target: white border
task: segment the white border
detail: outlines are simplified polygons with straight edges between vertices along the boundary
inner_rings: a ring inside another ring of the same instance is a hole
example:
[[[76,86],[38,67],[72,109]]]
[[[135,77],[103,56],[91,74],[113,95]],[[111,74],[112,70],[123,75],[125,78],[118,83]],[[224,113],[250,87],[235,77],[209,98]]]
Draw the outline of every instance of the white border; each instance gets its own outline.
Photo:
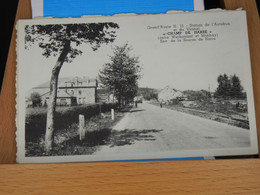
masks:
[[[175,15],[190,14],[204,14],[204,17],[216,17],[220,14],[230,14],[230,16],[235,16],[240,21],[241,29],[241,44],[246,52],[245,55],[246,66],[248,66],[248,71],[245,73],[248,77],[248,82],[246,86],[248,97],[247,96],[248,106],[248,110],[250,129],[250,147],[238,148],[211,149],[195,150],[187,150],[157,153],[124,154],[110,156],[112,154],[104,155],[83,155],[67,156],[35,157],[25,157],[25,115],[24,117],[25,109],[24,103],[25,101],[25,92],[22,85],[19,86],[24,64],[22,60],[23,52],[23,45],[25,33],[24,30],[24,26],[28,24],[63,24],[77,22],[75,23],[96,22],[102,22],[107,21],[116,22],[119,17],[151,17],[149,16],[121,16],[90,18],[66,19],[22,20],[18,21],[17,28],[17,73],[16,77],[17,103],[16,107],[17,109],[16,121],[17,129],[17,163],[36,163],[59,162],[67,162],[100,161],[123,160],[153,159],[188,157],[211,156],[241,155],[250,155],[258,153],[257,134],[254,103],[250,64],[249,46],[247,34],[246,11],[219,11],[223,13],[215,12],[195,13],[180,13]]]
[[[32,16],[32,18],[39,17],[43,17],[43,0],[31,0]]]
[[[205,0],[194,0],[194,11],[201,11],[205,10],[204,1]]]

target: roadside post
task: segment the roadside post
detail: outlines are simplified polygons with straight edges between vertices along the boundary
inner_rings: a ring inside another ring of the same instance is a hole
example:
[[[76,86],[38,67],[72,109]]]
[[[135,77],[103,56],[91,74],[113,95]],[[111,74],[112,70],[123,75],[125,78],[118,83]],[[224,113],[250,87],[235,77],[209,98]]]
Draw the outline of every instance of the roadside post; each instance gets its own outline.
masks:
[[[111,120],[114,120],[114,109],[111,109]]]
[[[84,115],[79,115],[79,136],[80,140],[86,139],[85,138],[85,119]]]

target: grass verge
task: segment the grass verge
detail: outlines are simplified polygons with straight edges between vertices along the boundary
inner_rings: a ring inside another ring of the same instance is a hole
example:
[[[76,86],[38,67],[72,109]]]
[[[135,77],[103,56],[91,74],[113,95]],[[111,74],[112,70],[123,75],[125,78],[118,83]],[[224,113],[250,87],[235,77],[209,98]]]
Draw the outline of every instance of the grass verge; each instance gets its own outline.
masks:
[[[26,157],[35,156],[57,156],[72,155],[93,154],[97,150],[99,146],[105,144],[106,140],[110,136],[112,127],[124,116],[125,112],[115,112],[115,120],[111,121],[109,113],[104,113],[102,116],[98,115],[86,120],[86,136],[85,140],[81,141],[79,139],[78,127],[78,123],[74,123],[66,128],[61,129],[57,129],[54,135],[54,146],[52,151],[47,154],[44,149],[44,133],[41,134],[37,139],[28,141],[26,143]]]
[[[235,113],[232,110],[225,106],[220,106],[216,105],[214,106],[218,108],[213,110],[215,111],[213,112],[209,111],[209,110],[205,104],[204,107],[194,108],[187,108],[180,105],[163,105],[163,107],[177,111],[186,113],[204,118],[220,122],[228,124],[234,126],[240,127],[245,129],[249,129],[249,121],[245,119],[244,118],[240,120],[236,118],[236,119],[232,117],[232,113]],[[151,104],[158,106],[160,106],[159,102],[151,102]],[[223,108],[223,109],[220,108],[224,107]]]

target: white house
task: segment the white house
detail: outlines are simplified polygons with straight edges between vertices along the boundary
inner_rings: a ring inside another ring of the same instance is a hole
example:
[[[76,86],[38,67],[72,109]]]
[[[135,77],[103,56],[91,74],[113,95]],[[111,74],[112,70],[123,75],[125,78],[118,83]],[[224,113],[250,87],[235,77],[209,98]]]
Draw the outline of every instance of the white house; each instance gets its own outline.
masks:
[[[69,77],[65,78],[59,78],[58,82],[57,99],[57,105],[73,105],[88,104],[95,103],[96,101],[96,95],[97,83],[96,79],[92,79],[85,77],[82,78],[78,77]],[[49,97],[50,91],[50,82],[46,82],[44,83],[31,89],[28,94],[27,97],[27,101],[28,101],[31,93],[35,92],[39,93],[42,99],[42,105],[44,105],[48,104]]]
[[[166,86],[166,87],[159,91],[158,96],[158,100],[161,102],[166,102],[164,103],[168,102],[169,103],[174,100],[187,100],[187,96],[185,95],[180,91],[170,87],[171,86]]]
[[[166,87],[159,91],[158,96],[158,100],[161,102],[170,102],[173,98],[174,95],[177,91],[174,89],[168,86],[166,86]]]

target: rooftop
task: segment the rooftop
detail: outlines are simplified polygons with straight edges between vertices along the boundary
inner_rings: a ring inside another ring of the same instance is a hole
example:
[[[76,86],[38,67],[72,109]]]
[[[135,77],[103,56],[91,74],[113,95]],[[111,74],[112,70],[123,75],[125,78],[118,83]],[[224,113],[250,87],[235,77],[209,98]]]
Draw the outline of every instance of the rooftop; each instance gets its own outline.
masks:
[[[91,86],[96,87],[96,79],[86,77],[80,78],[82,77],[62,77],[58,79],[58,87],[65,87],[67,86],[66,83],[84,83],[84,85],[79,85],[82,87],[86,86],[90,87]],[[50,81],[46,81],[48,82],[45,82],[33,88],[34,89],[49,88],[50,86]]]

